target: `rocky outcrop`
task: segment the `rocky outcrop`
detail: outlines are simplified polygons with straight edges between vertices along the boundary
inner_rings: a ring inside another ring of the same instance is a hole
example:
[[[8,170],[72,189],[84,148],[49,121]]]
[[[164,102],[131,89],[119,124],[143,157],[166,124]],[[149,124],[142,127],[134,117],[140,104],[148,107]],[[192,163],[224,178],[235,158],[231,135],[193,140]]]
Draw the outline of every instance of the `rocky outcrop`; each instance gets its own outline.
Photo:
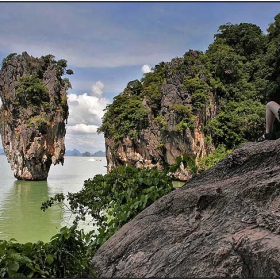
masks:
[[[68,108],[66,94],[67,85],[69,85],[69,80],[60,78],[65,73],[66,60],[55,61],[54,56],[50,55],[36,59],[25,52],[21,55],[12,54],[3,61],[0,73],[0,95],[2,102],[0,127],[2,142],[6,156],[17,179],[28,180],[46,180],[51,164],[63,163],[65,150],[64,139],[66,131],[65,126],[68,115]]]
[[[102,245],[93,258],[92,263],[102,278],[280,278],[280,168],[279,164],[280,157],[280,140],[266,141],[262,143],[247,143],[235,150],[215,166],[204,173],[194,177],[182,187],[161,198],[134,218]]]
[[[161,87],[161,99],[159,103],[160,110],[155,116],[148,98],[143,98],[142,104],[148,114],[147,121],[148,125],[144,128],[138,131],[138,136],[137,140],[126,137],[119,144],[114,141],[114,135],[110,135],[105,138],[106,153],[108,172],[117,166],[124,165],[130,165],[141,168],[155,166],[160,170],[172,165],[176,164],[176,158],[181,157],[185,154],[192,156],[197,160],[202,157],[206,156],[214,150],[214,146],[206,140],[206,136],[203,127],[209,119],[211,119],[217,114],[217,107],[215,97],[213,93],[209,92],[207,101],[201,109],[193,115],[186,117],[189,108],[191,113],[193,91],[183,88],[182,85],[186,77],[195,77],[194,68],[200,69],[204,67],[199,64],[199,52],[195,51],[189,51],[189,55],[193,61],[194,65],[186,66],[183,58],[175,58],[170,62],[165,64],[165,81]],[[177,170],[169,175],[176,179],[184,181],[189,179],[193,176],[193,172],[188,168],[184,168],[182,163]],[[198,78],[207,84],[207,77],[202,75]]]

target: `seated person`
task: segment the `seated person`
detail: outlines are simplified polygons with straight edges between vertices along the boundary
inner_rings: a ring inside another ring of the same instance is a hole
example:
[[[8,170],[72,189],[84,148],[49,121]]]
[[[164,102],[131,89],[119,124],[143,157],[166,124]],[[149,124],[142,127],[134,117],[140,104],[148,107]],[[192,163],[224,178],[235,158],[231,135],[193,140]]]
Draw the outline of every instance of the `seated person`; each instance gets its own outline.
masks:
[[[280,123],[280,105],[277,103],[273,101],[270,101],[266,106],[266,130],[264,134],[258,139],[258,143],[259,142],[266,140],[271,140],[275,139],[275,137],[272,132],[273,124],[276,117]]]

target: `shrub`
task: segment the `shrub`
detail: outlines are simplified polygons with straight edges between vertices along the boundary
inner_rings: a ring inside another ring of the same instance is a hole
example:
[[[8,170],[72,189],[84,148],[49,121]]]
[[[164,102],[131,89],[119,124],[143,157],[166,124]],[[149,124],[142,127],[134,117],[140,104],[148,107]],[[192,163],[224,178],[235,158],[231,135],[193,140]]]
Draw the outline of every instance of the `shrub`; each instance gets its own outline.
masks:
[[[19,82],[16,88],[16,96],[18,97],[20,104],[21,104],[26,107],[31,106],[40,106],[41,102],[49,102],[49,93],[47,87],[41,83],[40,79],[33,75],[28,75],[30,76],[24,76],[19,79]]]
[[[140,169],[129,166],[126,167],[122,166],[114,169],[111,173],[103,175],[96,175],[93,179],[89,179],[85,181],[83,189],[77,193],[69,193],[66,197],[62,194],[58,194],[42,204],[42,209],[45,210],[57,202],[67,199],[71,211],[76,214],[75,223],[85,219],[87,215],[92,217],[93,226],[98,228],[98,231],[93,234],[95,248],[97,248],[102,244],[122,226],[151,204],[157,199],[168,193],[173,189],[171,178],[167,176],[165,172],[161,172],[155,169]]]
[[[18,54],[16,53],[12,53],[10,54],[5,58],[2,60],[2,68],[6,62],[14,56]]]
[[[89,274],[94,275],[94,272],[89,264],[89,262],[94,252],[91,245],[90,247],[91,237],[91,233],[86,234],[81,230],[77,230],[76,225],[69,228],[63,227],[58,234],[53,237],[49,243],[45,243],[41,241],[34,243],[29,242],[24,244],[17,243],[14,239],[7,241],[0,240],[0,277],[3,278],[87,278]]]
[[[215,151],[207,156],[200,159],[199,163],[199,167],[200,171],[204,171],[214,166],[221,160],[226,156],[232,152],[232,150],[228,150],[225,145],[219,145]]]
[[[186,153],[185,152],[182,156],[176,157],[175,164],[171,165],[168,169],[168,172],[174,173],[180,166],[182,163],[185,169],[187,168],[193,172],[195,174],[197,174],[198,170],[198,168],[196,164],[196,158],[194,155],[190,155]]]

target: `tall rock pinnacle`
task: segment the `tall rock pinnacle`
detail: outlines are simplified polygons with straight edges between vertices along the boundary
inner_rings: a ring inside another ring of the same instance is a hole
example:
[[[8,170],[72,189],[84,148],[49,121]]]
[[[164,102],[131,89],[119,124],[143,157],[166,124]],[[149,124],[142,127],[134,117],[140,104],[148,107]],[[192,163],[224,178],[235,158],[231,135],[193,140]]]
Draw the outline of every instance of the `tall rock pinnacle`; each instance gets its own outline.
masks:
[[[11,54],[3,60],[0,72],[0,95],[2,102],[2,106],[0,112],[0,130],[2,142],[7,159],[10,164],[16,178],[22,180],[46,180],[51,164],[64,163],[65,146],[64,141],[66,131],[65,127],[68,116],[68,109],[66,91],[71,85],[67,78],[61,79],[64,74],[74,74],[71,69],[66,70],[67,65],[67,61],[63,59],[55,61],[53,55],[47,55],[40,58],[34,58],[25,52],[21,55]]]

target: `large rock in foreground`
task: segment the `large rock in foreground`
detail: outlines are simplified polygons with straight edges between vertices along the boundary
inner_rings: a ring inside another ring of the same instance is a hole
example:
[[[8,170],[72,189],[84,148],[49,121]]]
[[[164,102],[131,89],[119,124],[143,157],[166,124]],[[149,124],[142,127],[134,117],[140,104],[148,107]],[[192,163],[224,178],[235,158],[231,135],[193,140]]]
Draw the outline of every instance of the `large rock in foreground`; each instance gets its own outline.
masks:
[[[218,164],[207,172],[195,177],[181,188],[175,190],[157,201],[124,226],[99,249],[91,262],[96,268],[101,278],[273,278],[280,278],[280,272],[280,143],[280,139],[275,141],[266,141],[262,143],[248,143],[237,149]]]
[[[0,129],[3,147],[8,160],[16,178],[24,180],[46,180],[51,164],[63,163],[65,150],[64,139],[66,131],[64,126],[68,116],[68,108],[66,94],[66,89],[70,84],[68,79],[61,79],[67,65],[65,60],[54,61],[54,56],[48,55],[40,58],[34,58],[25,52],[21,55],[11,54],[3,61],[0,73],[0,96],[2,101],[2,105],[0,114]]]

